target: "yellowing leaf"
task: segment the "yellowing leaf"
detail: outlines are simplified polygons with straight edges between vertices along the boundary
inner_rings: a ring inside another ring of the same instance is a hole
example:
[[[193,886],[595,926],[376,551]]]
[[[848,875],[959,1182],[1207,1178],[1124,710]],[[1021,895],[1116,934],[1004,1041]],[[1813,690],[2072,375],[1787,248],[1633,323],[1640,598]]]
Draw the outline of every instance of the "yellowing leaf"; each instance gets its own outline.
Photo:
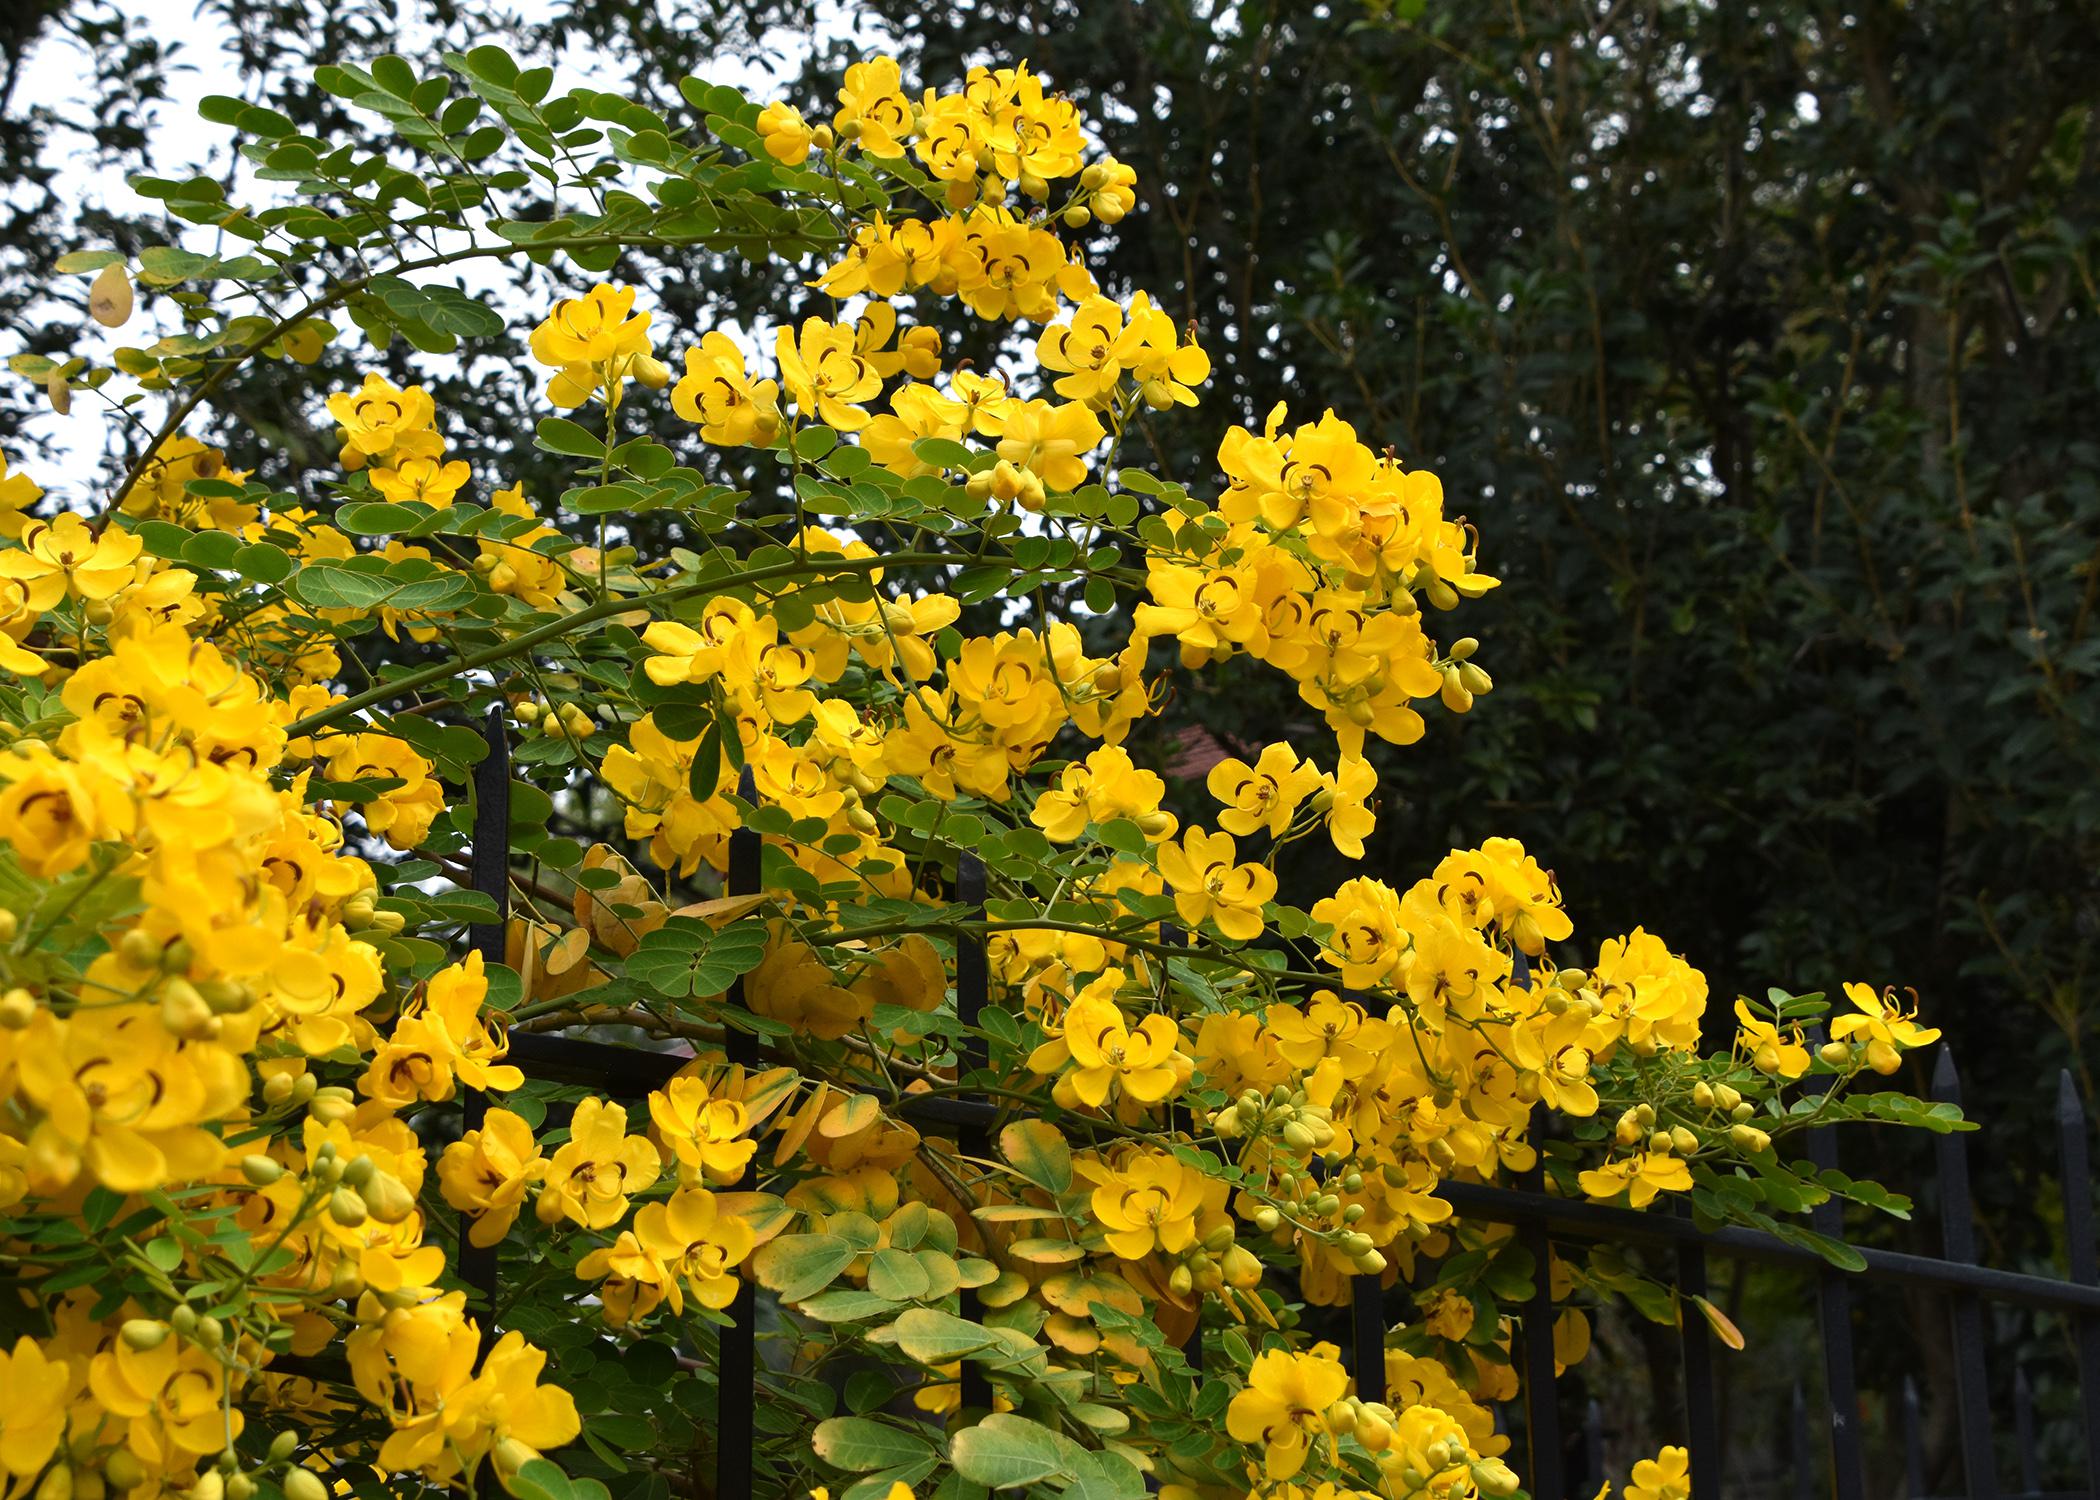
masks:
[[[840,1139],[852,1136],[873,1125],[880,1115],[880,1104],[874,1095],[856,1094],[850,1096],[841,1104],[824,1117],[818,1127],[819,1133],[830,1139]]]
[[[999,1146],[1007,1161],[1024,1179],[1057,1197],[1069,1191],[1072,1185],[1072,1163],[1069,1145],[1055,1127],[1041,1120],[1022,1120],[1009,1125],[1000,1132]]]
[[[1732,1350],[1740,1352],[1745,1348],[1745,1338],[1737,1326],[1713,1304],[1704,1297],[1694,1295],[1693,1300],[1720,1341]]]

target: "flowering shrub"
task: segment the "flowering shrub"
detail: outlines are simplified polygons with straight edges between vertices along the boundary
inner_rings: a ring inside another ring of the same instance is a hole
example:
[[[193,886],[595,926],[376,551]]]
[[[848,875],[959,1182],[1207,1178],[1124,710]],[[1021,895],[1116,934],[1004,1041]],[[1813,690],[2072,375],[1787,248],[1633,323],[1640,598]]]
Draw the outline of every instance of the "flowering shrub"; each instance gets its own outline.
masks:
[[[9,743],[0,758],[0,1248],[16,1290],[0,1367],[5,1494],[249,1499],[503,1486],[521,1497],[704,1490],[724,1311],[755,1287],[764,1334],[761,1493],[1131,1496],[1497,1495],[1516,1489],[1488,1408],[1515,1391],[1503,1305],[1547,1273],[1563,1296],[1623,1294],[1657,1318],[1687,1315],[1616,1255],[1539,1267],[1504,1229],[1458,1221],[1438,1187],[1542,1166],[1558,1190],[1643,1207],[1661,1197],[1848,1255],[1784,1219],[1836,1194],[1900,1213],[1902,1199],[1787,1155],[1802,1128],[1867,1118],[1956,1129],[1952,1112],[1849,1085],[1937,1035],[1863,984],[1818,1046],[1819,994],[1739,1001],[1733,1046],[1703,1054],[1708,982],[1653,933],[1582,938],[1537,853],[1496,838],[1393,883],[1366,873],[1300,907],[1277,882],[1277,851],[1310,838],[1358,858],[1377,811],[1368,737],[1403,746],[1491,690],[1474,642],[1440,623],[1492,588],[1475,531],[1437,484],[1331,414],[1227,431],[1215,494],[1116,465],[1133,422],[1197,402],[1209,360],[1142,290],[1111,296],[1086,271],[1082,232],[1132,211],[1134,178],[1025,67],[918,94],[885,57],[849,68],[828,124],[688,79],[685,127],[605,93],[548,97],[548,78],[484,47],[421,79],[399,58],[320,71],[320,84],[386,127],[376,147],[300,136],[270,109],[212,100],[281,202],[244,208],[207,179],[141,185],[248,250],[145,249],[134,273],[178,311],[184,330],[110,357],[16,360],[61,406],[78,391],[170,406],[121,488],[93,515],[57,509],[20,473],[0,479],[0,697]],[[304,497],[260,484],[185,429],[236,371],[361,333],[439,354],[504,331],[501,317],[436,272],[509,256],[576,266],[579,284],[530,333],[549,408],[537,445],[574,461],[575,487],[541,498],[446,455],[445,413],[377,372],[325,402],[341,451]],[[1123,745],[1172,677],[1241,654],[1289,677],[1325,734],[1216,765],[1183,819]],[[776,330],[668,330],[638,286],[595,280],[624,255],[703,249],[806,270],[831,311]],[[614,1026],[691,1049],[674,1080],[630,1104],[531,1078],[509,1058],[513,1034]],[[468,882],[472,776],[492,707],[516,737],[503,964],[463,942],[500,912]],[[1354,1396],[1322,1314],[1368,1276],[1419,1308],[1386,1349],[1387,1401]],[[997,1100],[988,1142],[913,1124],[915,1099]],[[135,317],[133,262],[85,251],[100,323]],[[955,1002],[957,954],[985,945],[991,1003],[968,1025]],[[762,837],[761,894],[724,893],[731,834]],[[953,298],[987,334],[973,364],[924,315]],[[1554,1333],[1563,1361],[1582,1358],[1588,1324],[1571,1310]],[[955,891],[965,853],[988,871],[982,911]],[[502,1268],[492,1308],[464,1263],[485,1252]],[[538,183],[567,211],[508,217]],[[988,357],[1021,324],[1025,359]]]

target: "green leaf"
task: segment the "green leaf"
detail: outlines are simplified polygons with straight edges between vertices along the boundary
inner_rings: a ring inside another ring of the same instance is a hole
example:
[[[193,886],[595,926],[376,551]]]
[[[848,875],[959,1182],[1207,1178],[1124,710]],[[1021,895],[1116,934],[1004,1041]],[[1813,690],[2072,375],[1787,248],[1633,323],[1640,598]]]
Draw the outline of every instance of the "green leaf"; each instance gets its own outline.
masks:
[[[887,1330],[893,1342],[907,1356],[929,1367],[937,1367],[993,1346],[999,1341],[992,1332],[982,1326],[938,1309],[921,1307],[906,1311]]]
[[[794,1303],[815,1295],[836,1280],[860,1253],[852,1242],[836,1234],[801,1234],[778,1237],[759,1249],[753,1260],[753,1269],[760,1282],[785,1302]]]
[[[863,1472],[918,1462],[932,1456],[932,1447],[925,1439],[890,1424],[863,1417],[834,1417],[817,1425],[812,1439],[817,1457],[836,1468],[854,1472]]]
[[[54,264],[54,269],[61,274],[72,274],[98,271],[109,265],[123,263],[126,257],[120,252],[113,250],[85,250],[71,252],[59,258]]]
[[[535,446],[544,451],[570,456],[597,459],[603,458],[606,450],[603,437],[594,434],[580,424],[562,417],[547,417],[537,424]]]
[[[1064,1455],[1056,1434],[1039,1424],[1010,1413],[994,1413],[956,1434],[951,1447],[950,1460],[958,1476],[993,1489],[1010,1489],[1033,1483],[1063,1471]]]

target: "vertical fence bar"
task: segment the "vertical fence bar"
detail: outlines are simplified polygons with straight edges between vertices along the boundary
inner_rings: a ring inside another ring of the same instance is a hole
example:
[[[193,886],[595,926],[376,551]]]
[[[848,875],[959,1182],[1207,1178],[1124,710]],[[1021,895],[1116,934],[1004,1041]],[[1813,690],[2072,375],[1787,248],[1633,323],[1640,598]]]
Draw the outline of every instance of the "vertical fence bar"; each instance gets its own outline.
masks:
[[[2035,1450],[2033,1402],[2031,1388],[2024,1368],[2016,1367],[2014,1379],[2014,1423],[2021,1492],[2029,1496],[2038,1495],[2040,1488]]]
[[[472,889],[494,901],[496,914],[493,922],[471,924],[469,941],[487,965],[504,962],[508,913],[510,752],[505,704],[491,704],[482,729],[488,750],[473,772],[475,804],[471,865]],[[458,1252],[459,1275],[469,1288],[469,1298],[485,1311],[482,1333],[484,1348],[493,1341],[498,1248],[474,1246],[469,1237],[474,1221],[462,1214]],[[487,1096],[480,1089],[467,1089],[463,1095],[462,1132],[482,1129],[486,1118]]]
[[[962,1075],[988,1065],[988,1051],[984,1037],[972,1033],[980,1026],[983,1009],[988,1000],[989,970],[987,943],[980,931],[960,933],[956,940],[956,998],[958,1018],[966,1028],[959,1060]],[[987,883],[985,867],[975,855],[965,852],[957,856],[956,899],[967,909],[966,920],[975,923],[983,921]],[[960,1367],[960,1404],[965,1411],[988,1412],[993,1402],[988,1372],[981,1362],[965,1358]],[[975,1289],[965,1288],[961,1295],[960,1316],[974,1322],[982,1313]],[[983,1155],[990,1147],[980,1131],[965,1131],[961,1146],[966,1154]]]
[[[1712,1337],[1705,1314],[1690,1299],[1707,1297],[1709,1286],[1707,1256],[1702,1242],[1691,1241],[1679,1246],[1677,1257],[1680,1333],[1685,1394],[1689,1478],[1693,1495],[1717,1497],[1721,1494],[1722,1458],[1718,1427]]]
[[[1534,1260],[1533,1288],[1522,1315],[1525,1377],[1524,1388],[1532,1500],[1563,1500],[1567,1493],[1564,1477],[1553,1332],[1557,1315],[1552,1291],[1550,1238],[1543,1220],[1534,1220],[1519,1231]],[[1530,1120],[1530,1138],[1537,1154],[1533,1165],[1517,1177],[1520,1190],[1543,1195],[1543,1131],[1546,1115],[1543,1108],[1535,1106]]]
[[[732,1325],[720,1331],[718,1369],[718,1421],[715,1500],[751,1500],[754,1482],[757,1381],[755,1283],[747,1277],[740,1282],[738,1294],[730,1309]],[[725,895],[757,895],[761,889],[762,840],[754,830],[741,827],[730,834]],[[724,1052],[730,1062],[753,1067],[759,1059],[757,1036],[734,1025],[724,1025]],[[738,794],[747,803],[756,800],[753,772],[746,766],[739,781]],[[730,1004],[742,1010],[747,1004],[742,976],[734,980],[727,997]]]
[[[1859,1401],[1854,1360],[1851,1290],[1846,1273],[1826,1263],[1817,1273],[1818,1312],[1829,1408],[1833,1500],[1864,1500],[1864,1471],[1859,1430]],[[1835,1131],[1828,1126],[1809,1132],[1806,1144],[1810,1160],[1819,1172],[1837,1168],[1838,1159]],[[1836,1240],[1844,1237],[1842,1201],[1834,1195],[1811,1211],[1811,1228]],[[1826,1076],[1809,1080],[1805,1086],[1812,1093],[1827,1093],[1833,1080]]]
[[[2066,1251],[2070,1280],[2085,1286],[2100,1285],[2100,1256],[2096,1256],[2088,1128],[2083,1102],[2069,1070],[2060,1072],[2057,1113]],[[2100,1500],[2100,1318],[2086,1312],[2071,1315],[2079,1378],[2079,1400],[2087,1448],[2089,1493]]]
[[[1905,1483],[1906,1500],[1925,1500],[1924,1459],[1920,1400],[1915,1381],[1911,1376],[1904,1376],[1902,1399]]]
[[[1993,1454],[1982,1303],[1976,1292],[1954,1291],[1947,1296],[1953,1341],[1958,1423],[1968,1500],[1995,1500],[1999,1492]],[[1973,1214],[1965,1139],[1952,1132],[1935,1139],[1941,1202],[1943,1256],[1949,1262],[1972,1264],[1976,1261]],[[1932,1089],[1934,1101],[1960,1106],[1960,1081],[1950,1050],[1943,1045],[1935,1068]]]
[[[1607,1481],[1605,1451],[1602,1403],[1593,1397],[1587,1403],[1584,1414],[1583,1429],[1584,1460],[1586,1472],[1578,1494],[1595,1495]]]

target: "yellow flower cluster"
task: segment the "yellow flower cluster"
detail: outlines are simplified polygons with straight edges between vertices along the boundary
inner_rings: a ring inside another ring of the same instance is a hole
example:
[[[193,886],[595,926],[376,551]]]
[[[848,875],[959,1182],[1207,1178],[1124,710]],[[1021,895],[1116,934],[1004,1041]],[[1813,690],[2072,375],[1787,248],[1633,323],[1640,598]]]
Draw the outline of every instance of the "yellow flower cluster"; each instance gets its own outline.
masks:
[[[817,1458],[853,1474],[852,1445],[938,1455],[963,1483],[1012,1489],[996,1462],[974,1467],[965,1369],[994,1383],[985,1433],[1134,1494],[1142,1456],[1171,1500],[1470,1500],[1515,1490],[1487,1406],[1513,1393],[1505,1331],[1460,1269],[1502,1232],[1457,1222],[1440,1187],[1536,1166],[1535,1111],[1567,1116],[1583,1153],[1550,1162],[1560,1189],[1640,1205],[1736,1174],[1741,1192],[1777,1173],[1796,1080],[1891,1072],[1939,1034],[1864,985],[1811,1051],[1818,996],[1739,1004],[1733,1051],[1699,1058],[1706,979],[1644,928],[1563,964],[1574,931],[1552,873],[1514,839],[1451,852],[1411,886],[1358,876],[1301,910],[1278,878],[1280,851],[1314,835],[1360,860],[1377,815],[1368,739],[1412,743],[1430,697],[1461,714],[1492,687],[1470,637],[1439,645],[1424,622],[1496,586],[1435,476],[1375,452],[1338,416],[1229,434],[1213,500],[1111,466],[1133,419],[1194,405],[1210,359],[1147,292],[1108,297],[1062,233],[1135,211],[1135,175],[1088,141],[1076,107],[1024,68],[974,70],[958,92],[909,94],[893,58],[851,66],[828,123],[703,88],[711,129],[755,156],[735,169],[622,118],[620,158],[663,161],[662,216],[606,179],[606,247],[694,241],[696,185],[803,248],[835,224],[842,253],[813,279],[839,306],[769,333],[707,328],[671,368],[633,288],[605,282],[555,304],[528,341],[551,407],[539,444],[590,468],[562,506],[597,521],[590,540],[448,452],[431,394],[374,373],[325,401],[339,450],[322,511],[244,483],[220,451],[170,432],[92,520],[0,469],[0,1251],[22,1274],[21,1338],[0,1352],[0,1495],[327,1499],[338,1471],[406,1488],[553,1493],[526,1468],[583,1431],[549,1324],[581,1315],[605,1338],[691,1352],[754,1282],[794,1332],[762,1379],[813,1391],[840,1356],[919,1373],[915,1401],[943,1424],[867,1442],[876,1415],[819,1430]],[[1288,675],[1335,743],[1248,746],[1184,789],[1134,755],[1169,671],[1249,657]],[[1334,1350],[1302,1335],[1278,1267],[1310,1303],[1339,1303],[1357,1276],[1408,1280],[1423,1314],[1387,1359],[1391,1404],[1359,1400]],[[667,1083],[621,1100],[526,1077],[527,1033],[626,1027],[689,1049]],[[493,707],[516,727],[511,849],[503,925],[467,892],[471,729]],[[945,349],[934,299],[1033,327],[1034,371],[1012,382]],[[1184,1346],[1205,1333],[1226,1397],[1151,1425]],[[521,1302],[469,1309],[458,1241],[513,1261]],[[726,484],[621,423],[655,399],[686,425]],[[995,1141],[940,1134],[950,1094],[999,1100]],[[1684,1500],[1670,1452],[1635,1471],[1635,1500]],[[762,893],[723,887],[737,832],[759,844]],[[662,512],[683,544],[648,557],[628,508]],[[1055,1409],[1120,1444],[1095,1452],[1027,1416]],[[1580,1359],[1589,1325],[1571,1309],[1555,1351]],[[978,854],[989,888],[966,895],[963,853]]]

